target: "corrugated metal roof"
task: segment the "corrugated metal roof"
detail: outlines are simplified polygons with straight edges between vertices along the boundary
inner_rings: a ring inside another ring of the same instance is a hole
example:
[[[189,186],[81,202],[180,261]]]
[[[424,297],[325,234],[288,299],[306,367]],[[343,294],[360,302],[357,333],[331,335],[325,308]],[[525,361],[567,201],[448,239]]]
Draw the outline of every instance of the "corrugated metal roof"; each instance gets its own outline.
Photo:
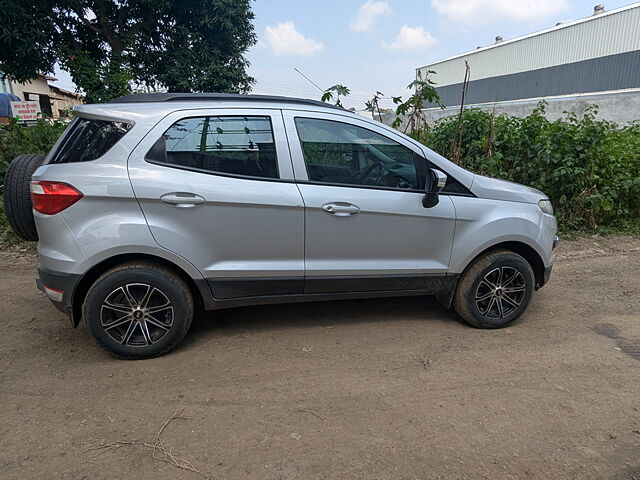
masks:
[[[475,80],[539,69],[632,51],[640,50],[640,2],[618,9],[563,24],[544,30],[465,53],[420,68],[417,70],[433,70],[437,73],[433,78],[438,87],[462,82],[464,75],[464,61],[469,61],[471,80]]]

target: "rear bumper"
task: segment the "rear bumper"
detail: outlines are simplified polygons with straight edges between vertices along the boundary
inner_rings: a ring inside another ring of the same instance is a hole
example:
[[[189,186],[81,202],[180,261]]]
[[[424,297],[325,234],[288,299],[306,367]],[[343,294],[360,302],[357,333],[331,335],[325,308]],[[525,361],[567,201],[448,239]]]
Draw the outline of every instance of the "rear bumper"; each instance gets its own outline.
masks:
[[[59,272],[43,268],[38,268],[38,276],[36,279],[36,285],[39,290],[45,293],[55,308],[64,313],[70,318],[73,324],[73,296],[81,275]]]

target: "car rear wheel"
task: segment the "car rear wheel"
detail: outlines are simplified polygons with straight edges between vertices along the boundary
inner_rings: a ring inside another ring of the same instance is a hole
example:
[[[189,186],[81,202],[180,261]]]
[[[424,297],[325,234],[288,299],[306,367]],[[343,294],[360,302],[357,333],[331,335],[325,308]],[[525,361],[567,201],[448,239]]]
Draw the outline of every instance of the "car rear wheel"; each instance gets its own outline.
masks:
[[[38,235],[33,214],[33,208],[30,195],[30,184],[31,178],[36,169],[42,165],[45,155],[37,154],[25,154],[17,157],[13,159],[5,175],[3,193],[5,214],[10,226],[16,235],[24,240],[31,241],[38,241]]]
[[[513,252],[505,250],[497,250],[486,254],[477,259],[463,274],[458,284],[454,297],[453,305],[458,314],[471,325],[478,328],[499,328],[508,325],[521,315],[526,309],[534,291],[535,279],[532,268],[524,258]]]
[[[99,346],[116,356],[128,359],[140,359],[154,357],[168,352],[177,346],[186,334],[191,324],[194,309],[192,297],[188,285],[178,276],[158,265],[146,264],[125,264],[110,270],[97,279],[87,294],[83,308],[83,316],[87,330]]]

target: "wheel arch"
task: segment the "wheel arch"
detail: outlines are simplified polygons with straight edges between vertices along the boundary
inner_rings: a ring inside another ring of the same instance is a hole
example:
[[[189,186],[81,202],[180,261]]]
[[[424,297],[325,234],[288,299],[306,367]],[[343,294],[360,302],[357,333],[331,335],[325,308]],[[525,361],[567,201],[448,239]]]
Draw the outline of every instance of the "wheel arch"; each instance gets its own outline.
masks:
[[[437,296],[438,301],[446,308],[451,308],[454,296],[458,286],[459,280],[466,271],[481,257],[493,251],[500,250],[507,250],[515,253],[523,257],[531,267],[534,273],[535,283],[536,290],[545,283],[544,275],[545,269],[543,260],[539,253],[532,247],[524,242],[516,241],[503,241],[487,247],[472,257],[466,264],[461,274],[457,274],[450,290]]]
[[[110,269],[122,264],[132,262],[145,262],[157,265],[166,268],[183,279],[188,286],[192,294],[196,311],[202,311],[211,301],[211,294],[208,284],[203,280],[200,281],[192,278],[184,269],[167,259],[150,254],[134,253],[126,253],[113,256],[103,260],[90,268],[87,272],[84,273],[78,282],[73,291],[71,303],[71,320],[74,327],[77,327],[82,317],[82,306],[87,293],[95,281],[105,272]]]
[[[536,287],[544,283],[544,274],[545,268],[543,260],[539,253],[532,247],[524,242],[516,241],[506,241],[494,244],[486,248],[472,258],[467,264],[464,269],[464,272],[480,257],[492,251],[504,249],[511,251],[523,257],[530,265],[534,273]]]

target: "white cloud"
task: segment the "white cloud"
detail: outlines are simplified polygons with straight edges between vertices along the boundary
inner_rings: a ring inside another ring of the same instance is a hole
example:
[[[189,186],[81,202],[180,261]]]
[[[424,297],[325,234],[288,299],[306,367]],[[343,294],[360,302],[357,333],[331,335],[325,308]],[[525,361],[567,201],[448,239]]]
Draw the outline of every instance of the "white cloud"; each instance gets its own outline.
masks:
[[[360,8],[350,25],[351,30],[358,32],[370,31],[379,16],[390,14],[392,11],[390,5],[385,1],[381,1],[367,0]]]
[[[273,26],[267,26],[260,42],[261,45],[271,49],[274,55],[279,56],[291,55],[296,56],[311,56],[323,50],[325,46],[320,42],[306,37],[296,29],[293,21],[286,21]]]
[[[568,0],[562,0],[443,0],[431,0],[431,5],[434,10],[445,16],[452,22],[470,26],[484,25],[504,21],[525,21],[532,22],[546,19],[551,16],[556,15],[568,9]]]
[[[413,51],[422,50],[435,45],[439,43],[439,42],[430,32],[425,30],[422,26],[411,27],[407,25],[403,25],[395,39],[390,43],[383,41],[382,43],[385,48],[393,50]]]

